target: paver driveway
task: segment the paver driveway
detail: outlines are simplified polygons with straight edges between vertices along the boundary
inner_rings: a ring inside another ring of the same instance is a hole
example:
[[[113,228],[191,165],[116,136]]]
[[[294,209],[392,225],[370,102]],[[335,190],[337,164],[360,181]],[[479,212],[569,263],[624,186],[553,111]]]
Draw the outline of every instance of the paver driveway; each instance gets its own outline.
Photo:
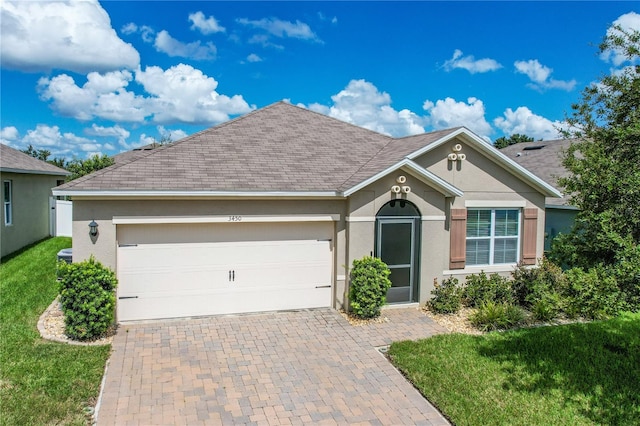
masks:
[[[162,424],[373,424],[391,425],[408,424],[447,425],[446,421],[375,348],[399,340],[427,337],[445,331],[414,307],[382,311],[388,322],[360,327],[351,326],[338,312],[329,309],[165,321],[121,326],[115,338],[98,412],[98,425],[123,424],[157,425]]]

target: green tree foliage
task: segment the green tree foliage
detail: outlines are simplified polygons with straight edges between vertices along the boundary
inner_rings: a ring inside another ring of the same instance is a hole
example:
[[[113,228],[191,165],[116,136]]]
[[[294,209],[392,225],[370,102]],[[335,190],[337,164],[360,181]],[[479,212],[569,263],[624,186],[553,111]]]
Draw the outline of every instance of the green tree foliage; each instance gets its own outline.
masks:
[[[570,175],[558,181],[570,196],[570,203],[580,209],[573,231],[554,242],[552,256],[555,260],[571,267],[578,267],[588,270],[594,267],[602,267],[607,275],[614,277],[627,299],[635,309],[640,308],[640,190],[640,65],[629,65],[618,72],[603,76],[598,83],[584,89],[581,101],[572,107],[573,113],[567,120],[573,130],[566,132],[566,136],[578,138],[567,151],[563,163]],[[631,64],[637,63],[640,58],[640,32],[623,30],[619,27],[613,27],[600,46],[600,51],[604,53],[613,49],[627,58]]]
[[[503,137],[505,136],[499,138],[494,141],[494,145],[497,149],[501,149],[514,144],[526,142],[533,142],[535,138],[524,135],[515,133],[517,134],[512,134],[509,138]]]
[[[85,160],[75,159],[67,163],[67,170],[72,173],[66,180],[70,181],[104,168],[114,164],[114,160],[105,154],[101,155],[96,154]]]
[[[20,151],[40,160],[47,162],[61,168],[66,168],[66,162],[64,158],[60,158],[56,157],[52,159],[48,159],[51,155],[51,151],[44,149],[36,149],[30,144],[27,149],[22,150]]]

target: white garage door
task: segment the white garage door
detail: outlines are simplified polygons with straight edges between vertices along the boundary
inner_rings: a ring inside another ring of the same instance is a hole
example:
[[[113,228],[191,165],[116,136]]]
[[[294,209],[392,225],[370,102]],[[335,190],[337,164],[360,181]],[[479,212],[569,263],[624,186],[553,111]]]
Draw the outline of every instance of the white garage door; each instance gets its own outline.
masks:
[[[118,317],[120,321],[292,309],[326,307],[331,304],[332,262],[331,242],[327,239],[265,239],[274,237],[274,227],[253,228],[245,226],[243,232],[237,233],[243,241],[148,243],[120,243],[118,250]],[[162,228],[165,239],[172,240],[171,235],[179,233],[178,241],[199,231],[182,227]],[[210,234],[222,240],[229,240],[229,232],[219,225],[208,232],[200,232],[199,236]],[[144,226],[128,234],[130,238],[144,230],[152,231]],[[287,232],[283,237],[291,237],[292,232]],[[310,229],[300,234],[309,234]]]

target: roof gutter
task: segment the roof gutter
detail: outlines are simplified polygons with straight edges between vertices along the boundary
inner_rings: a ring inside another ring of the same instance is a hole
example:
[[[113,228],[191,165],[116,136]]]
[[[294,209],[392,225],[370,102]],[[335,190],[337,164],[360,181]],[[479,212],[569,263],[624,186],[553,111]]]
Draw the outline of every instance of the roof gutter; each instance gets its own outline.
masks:
[[[333,191],[315,191],[303,192],[281,191],[180,191],[154,190],[129,190],[116,191],[112,190],[83,190],[61,189],[52,189],[53,196],[68,196],[97,199],[136,199],[145,198],[149,199],[168,198],[192,199],[215,198],[326,198],[345,198],[343,194]]]
[[[17,169],[4,167],[0,167],[0,172],[6,173],[27,174],[51,175],[58,176],[67,176],[71,174],[70,172],[64,171],[57,172],[57,171],[30,170],[24,169]]]

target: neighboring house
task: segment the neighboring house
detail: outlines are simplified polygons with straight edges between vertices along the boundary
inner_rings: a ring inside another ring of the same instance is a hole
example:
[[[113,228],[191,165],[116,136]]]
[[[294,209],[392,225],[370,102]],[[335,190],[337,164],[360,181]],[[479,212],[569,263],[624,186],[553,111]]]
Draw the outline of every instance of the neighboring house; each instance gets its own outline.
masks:
[[[50,235],[50,206],[51,188],[63,183],[69,172],[0,143],[0,180],[2,184],[2,195],[3,205],[1,217],[1,257]]]
[[[93,256],[118,272],[118,320],[130,320],[320,307],[338,308],[347,306],[350,266],[354,260],[370,254],[378,256],[390,266],[393,286],[386,297],[389,303],[423,302],[430,298],[434,281],[450,275],[462,278],[473,272],[510,272],[519,261],[532,265],[543,254],[545,198],[561,196],[557,190],[514,162],[465,127],[394,139],[281,101],[251,113],[73,181],[53,190],[55,195],[70,195],[74,201],[73,257],[75,262]],[[98,223],[97,234],[90,235],[90,222]]]
[[[572,141],[568,139],[519,143],[504,148],[500,151],[517,163],[560,190],[557,178],[566,177],[569,173],[562,164],[563,154],[569,147]],[[567,196],[560,198],[548,197],[545,202],[546,209],[545,222],[545,251],[550,249],[551,241],[560,233],[569,233],[574,225],[578,211],[576,207],[569,205]]]

